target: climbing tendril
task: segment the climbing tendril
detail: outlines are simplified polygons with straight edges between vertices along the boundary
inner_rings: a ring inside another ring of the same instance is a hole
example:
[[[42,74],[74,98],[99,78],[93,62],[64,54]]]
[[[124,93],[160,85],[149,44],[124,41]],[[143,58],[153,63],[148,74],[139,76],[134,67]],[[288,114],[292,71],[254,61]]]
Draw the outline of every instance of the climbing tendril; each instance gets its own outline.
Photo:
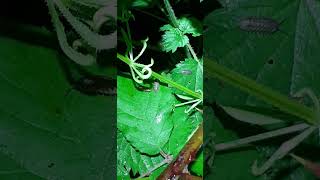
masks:
[[[146,40],[142,41],[143,45],[143,46],[141,50],[137,56],[134,59],[132,49],[129,53],[129,57],[130,61],[128,65],[129,65],[132,76],[135,81],[140,84],[141,83],[142,83],[144,79],[148,79],[150,78],[152,74],[152,70],[151,67],[154,63],[154,61],[151,57],[151,63],[147,65],[141,64],[136,62],[142,55],[147,47],[147,45],[148,37]]]
[[[195,91],[199,93],[200,93],[201,97],[202,98],[195,99],[191,97],[177,94],[177,96],[181,99],[186,100],[188,101],[178,104],[176,104],[175,107],[183,106],[184,105],[191,104],[193,105],[189,108],[185,110],[185,113],[189,113],[192,109],[196,108],[197,106],[203,102],[203,92],[200,90]]]

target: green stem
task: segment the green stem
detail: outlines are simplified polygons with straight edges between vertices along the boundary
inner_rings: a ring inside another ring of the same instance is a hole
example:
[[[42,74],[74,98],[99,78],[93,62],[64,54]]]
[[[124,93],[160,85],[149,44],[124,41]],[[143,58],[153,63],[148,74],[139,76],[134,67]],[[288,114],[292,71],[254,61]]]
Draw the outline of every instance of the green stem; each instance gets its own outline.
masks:
[[[171,80],[155,72],[152,72],[152,77],[159,79],[162,82],[167,84],[184,92],[198,99],[202,99],[202,95],[191,90]],[[117,54],[117,58],[129,65],[130,64],[130,60],[126,57],[118,53]]]
[[[171,22],[175,28],[179,28],[178,20],[174,13],[173,9],[170,4],[169,1],[170,0],[164,0],[165,7],[168,13],[169,17],[169,18]],[[196,54],[191,45],[189,41],[187,44],[188,51],[189,50],[193,57],[193,59],[197,61],[198,63],[199,61]]]
[[[173,26],[177,28],[179,27],[177,18],[176,17],[171,5],[170,6],[169,0],[164,0],[165,7],[168,13],[169,17],[170,20]]]
[[[187,43],[187,46],[193,57],[193,59],[197,61],[198,63],[199,61],[195,52],[192,47],[190,43]]]
[[[158,48],[160,47],[148,45],[147,49],[149,49],[153,51],[162,52],[164,52]],[[135,46],[143,46],[143,44],[141,44],[141,41],[136,41],[132,40],[131,44]],[[127,46],[127,40],[124,40],[126,39],[122,37],[118,37],[118,41],[126,43]]]
[[[188,47],[185,46],[184,48],[186,56],[188,57],[186,58],[190,58],[191,60],[192,56],[188,48]]]
[[[169,84],[169,85],[178,89],[198,99],[202,99],[202,98],[201,94],[195,92],[187,88],[186,87],[179,84],[155,72],[152,72],[152,76],[160,80],[161,82]]]
[[[287,98],[287,97],[272,89],[257,83],[251,79],[248,78],[238,73],[228,69],[220,65],[214,61],[210,59],[205,59],[205,63],[204,67],[207,73],[206,74],[228,83],[233,86],[238,88],[265,101],[276,107],[277,107],[286,112],[301,118],[307,122],[311,124],[316,124],[317,120],[314,111],[310,108],[296,102]]]
[[[128,45],[130,50],[128,51],[132,51],[132,46],[131,42],[132,42],[131,34],[130,30],[129,23],[127,20],[126,22],[125,25],[126,23],[126,28],[129,41],[130,44]]]

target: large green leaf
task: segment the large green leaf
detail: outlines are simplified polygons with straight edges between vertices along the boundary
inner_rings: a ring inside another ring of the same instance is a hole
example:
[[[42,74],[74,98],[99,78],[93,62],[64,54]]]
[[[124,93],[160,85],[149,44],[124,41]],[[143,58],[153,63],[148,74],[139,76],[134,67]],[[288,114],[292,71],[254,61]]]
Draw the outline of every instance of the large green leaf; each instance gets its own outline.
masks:
[[[224,0],[219,0],[225,8],[214,11],[205,18],[204,22],[208,27],[205,33],[204,40],[204,48],[207,56],[225,66],[244,75],[253,79],[257,82],[270,87],[280,92],[289,96],[302,88],[307,87],[312,89],[316,95],[319,95],[320,86],[318,82],[320,77],[319,70],[320,64],[316,57],[319,57],[320,39],[319,33],[320,27],[319,20],[320,2],[316,0],[296,0],[292,1],[286,0],[239,1],[235,0],[230,1]],[[242,92],[238,89],[213,79],[209,79],[206,83],[205,89],[205,93],[208,99],[215,100],[224,105],[234,105],[241,106],[246,105],[270,107],[269,105],[252,96]],[[252,16],[272,18],[279,23],[279,31],[269,34],[263,34],[255,32],[248,32],[242,31],[239,27],[240,19]],[[307,175],[296,176],[295,172],[291,174],[287,172],[287,174],[283,174],[284,179],[306,179]],[[233,152],[222,155],[222,162],[227,164],[228,157],[237,158],[236,156],[232,157]],[[235,178],[240,179],[241,178],[231,175],[230,179]],[[220,164],[217,157],[215,164]],[[299,169],[299,173],[306,173]]]
[[[119,76],[118,79],[118,109],[117,113],[118,129],[123,132],[124,135],[130,143],[140,151],[147,154],[152,155],[158,154],[163,146],[166,144],[169,138],[173,127],[173,123],[170,117],[172,113],[173,106],[175,99],[171,92],[170,88],[162,86],[156,91],[146,92],[137,90],[137,89],[134,85],[133,80]]]
[[[120,132],[118,132],[117,137],[117,162],[118,160],[117,167],[117,176],[122,178],[129,177],[130,171],[131,169],[134,174],[138,173],[141,175],[147,172],[162,161],[163,157],[160,155],[152,157],[141,154],[141,153],[133,148],[130,143],[126,140],[124,135]]]
[[[115,97],[88,97],[76,91],[71,91],[67,97],[66,94],[70,87],[65,78],[60,65],[59,60],[70,61],[57,54],[57,51],[11,39],[0,37],[0,96],[1,100],[0,107],[0,143],[1,145],[0,152],[13,160],[22,168],[31,173],[43,178],[56,179],[102,179],[114,177],[115,151],[115,125]]]
[[[292,70],[296,65],[295,59],[296,55],[295,49],[297,45],[295,42],[299,34],[296,31],[296,27],[301,27],[305,28],[305,25],[301,24],[297,21],[298,14],[297,10],[302,7],[305,1],[290,1],[286,0],[276,1],[250,1],[250,4],[245,2],[243,4],[234,2],[235,8],[231,8],[220,9],[211,13],[206,17],[204,23],[209,26],[204,39],[204,46],[208,56],[222,64],[265,85],[269,86],[285,94],[296,91],[296,85],[295,81],[299,76]],[[253,32],[249,33],[241,30],[238,25],[240,20],[250,16],[260,17],[262,16],[271,18],[278,22],[284,21],[279,26],[280,30],[272,34],[261,34]],[[222,85],[215,85],[211,87],[215,97],[222,103],[237,105],[245,103],[250,104],[262,104],[258,100],[224,84]],[[315,71],[309,70],[310,73]]]
[[[183,108],[180,108],[175,110],[171,118],[173,122],[174,127],[170,136],[169,142],[165,145],[164,149],[166,150],[167,154],[172,155],[174,159],[177,158],[177,157],[182,149],[191,137],[193,133],[197,128],[202,121],[202,115],[198,112],[195,113],[191,115],[191,116],[185,113]],[[203,168],[201,165],[203,164],[203,160],[201,159],[197,159],[197,166],[192,169],[190,169],[194,172],[198,173],[202,172]],[[151,179],[156,179],[167,166],[168,165],[165,165],[153,172],[150,176]]]

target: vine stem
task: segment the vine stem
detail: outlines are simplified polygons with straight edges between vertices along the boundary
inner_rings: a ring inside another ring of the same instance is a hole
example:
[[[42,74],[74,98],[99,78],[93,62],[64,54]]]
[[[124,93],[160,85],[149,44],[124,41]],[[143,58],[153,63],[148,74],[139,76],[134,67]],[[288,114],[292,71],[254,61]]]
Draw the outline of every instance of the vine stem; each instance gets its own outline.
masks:
[[[168,12],[170,22],[171,22],[174,27],[179,29],[179,25],[177,17],[176,17],[173,9],[169,2],[169,0],[164,0],[165,7],[167,12]],[[197,56],[190,43],[189,41],[187,44],[186,43],[188,49],[192,55],[194,60],[197,60],[195,61],[199,62],[199,60]]]
[[[169,18],[171,22],[174,27],[178,28],[179,24],[178,26],[178,22],[177,17],[176,17],[173,9],[169,2],[169,0],[164,0],[164,4],[167,12],[168,12]]]
[[[205,63],[204,67],[207,73],[206,74],[212,77],[216,78],[242,90],[243,91],[255,96],[274,106],[279,108],[279,109],[297,117],[301,118],[310,124],[316,125],[317,123],[316,113],[312,109],[287,98],[287,97],[276,91],[270,88],[257,83],[253,80],[244,76],[225,67],[220,65],[213,60],[205,58]]]
[[[162,82],[167,84],[184,92],[198,99],[202,99],[203,98],[201,94],[195,92],[177,83],[155,72],[152,72],[152,77],[153,77],[161,81]],[[117,58],[129,65],[130,63],[130,59],[118,53],[117,54]]]
[[[197,62],[199,62],[199,58],[198,60],[197,56],[190,43],[187,43],[187,46],[193,57]]]

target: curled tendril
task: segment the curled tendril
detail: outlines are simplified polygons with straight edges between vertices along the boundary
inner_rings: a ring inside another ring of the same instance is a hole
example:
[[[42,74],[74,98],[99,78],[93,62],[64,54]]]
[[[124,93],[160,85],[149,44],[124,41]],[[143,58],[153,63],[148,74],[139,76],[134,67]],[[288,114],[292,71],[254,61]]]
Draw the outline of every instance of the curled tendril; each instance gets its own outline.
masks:
[[[185,110],[185,113],[189,113],[192,109],[196,108],[199,104],[203,102],[203,94],[201,90],[196,90],[196,92],[200,93],[202,98],[198,99],[193,99],[193,98],[188,96],[180,95],[177,94],[177,95],[180,99],[187,100],[187,102],[182,103],[174,105],[176,106],[174,107],[184,106],[182,105],[192,104],[191,107]]]
[[[134,58],[133,56],[133,52],[131,50],[129,53],[130,64],[129,65],[132,76],[135,81],[140,84],[141,83],[142,83],[144,79],[148,79],[150,78],[152,74],[152,70],[151,67],[154,63],[154,61],[151,57],[151,63],[146,65],[138,63],[135,62],[142,56],[142,55],[147,47],[147,45],[148,37],[147,39],[143,41],[143,46],[141,50],[138,55]]]

